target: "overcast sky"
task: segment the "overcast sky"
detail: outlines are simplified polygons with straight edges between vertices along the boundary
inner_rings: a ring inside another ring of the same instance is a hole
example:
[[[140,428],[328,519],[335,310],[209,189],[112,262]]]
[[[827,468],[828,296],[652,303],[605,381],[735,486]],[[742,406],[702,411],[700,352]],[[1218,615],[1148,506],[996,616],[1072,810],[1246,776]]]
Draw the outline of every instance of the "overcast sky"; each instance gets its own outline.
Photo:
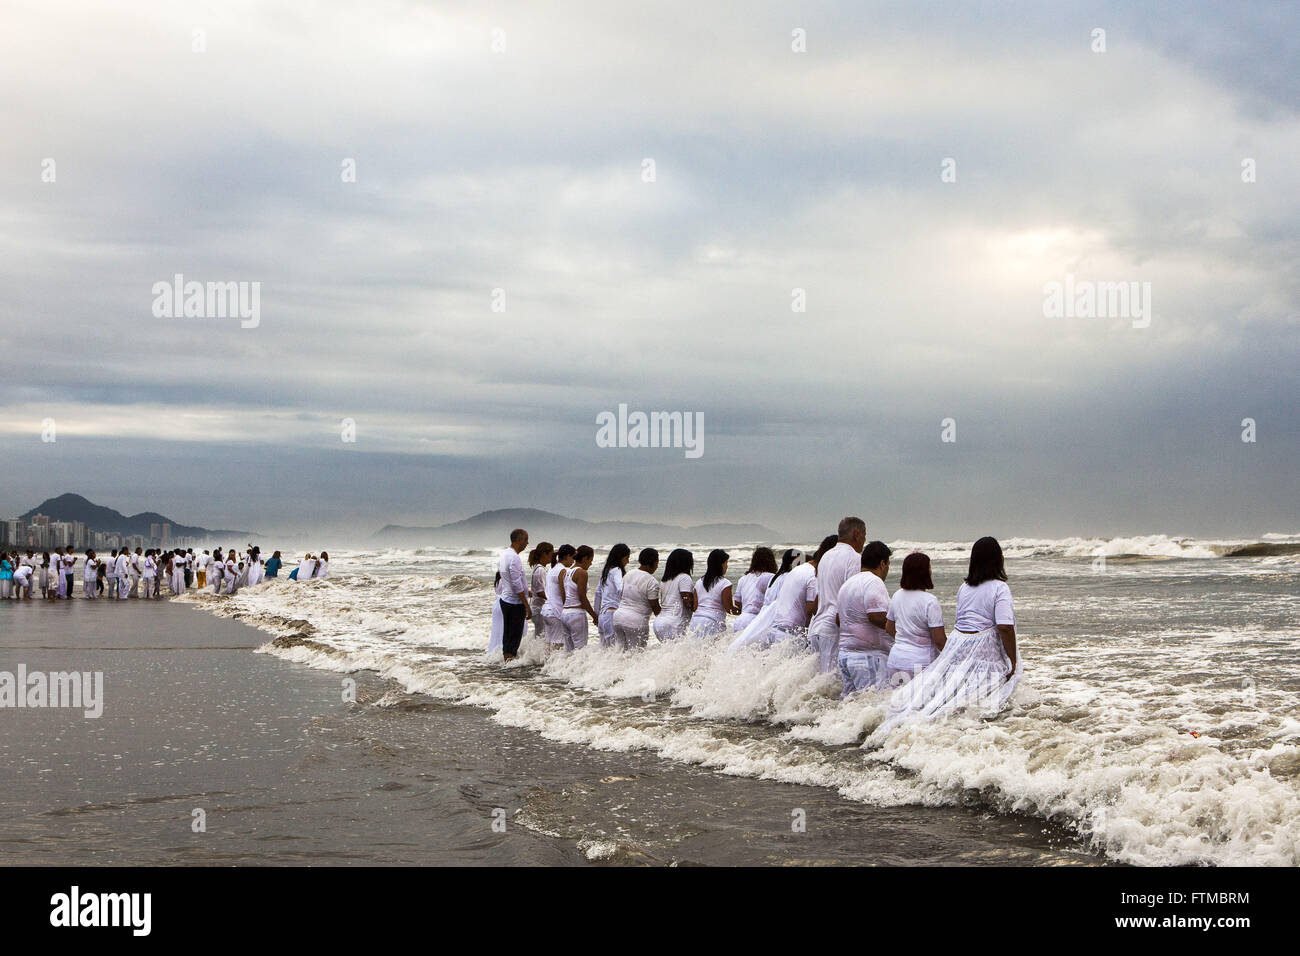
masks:
[[[127,512],[153,510],[202,526],[360,534],[388,522],[431,525],[494,507],[531,506],[592,519],[759,521],[787,534],[814,535],[854,512],[883,538],[1164,533],[1238,536],[1299,531],[1300,409],[1300,8],[1293,4],[1027,4],[370,2],[362,3],[8,3],[0,45],[5,130],[0,139],[0,512],[13,515],[66,490]],[[595,416],[619,406],[704,414],[703,451],[597,447]],[[186,280],[260,282],[260,320],[154,317],[154,282]],[[1151,283],[1152,319],[1046,317],[1044,286],[1064,279]],[[1244,418],[1254,419],[1257,441],[1242,442]]]

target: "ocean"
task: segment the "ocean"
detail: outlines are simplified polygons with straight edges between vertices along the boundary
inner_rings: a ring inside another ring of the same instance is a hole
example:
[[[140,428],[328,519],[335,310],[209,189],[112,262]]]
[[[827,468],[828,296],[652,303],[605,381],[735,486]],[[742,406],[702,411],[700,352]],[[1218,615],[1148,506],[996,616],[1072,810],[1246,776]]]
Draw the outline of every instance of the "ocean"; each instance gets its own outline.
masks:
[[[583,812],[522,807],[514,821],[542,833],[570,835],[597,857],[663,859],[663,830],[682,824],[679,803],[708,804],[710,781],[738,807],[737,787],[759,779],[804,788],[811,803],[829,791],[863,809],[863,819],[893,820],[899,828],[888,862],[909,863],[908,845],[963,840],[962,829],[982,832],[950,863],[1005,863],[1036,855],[1047,862],[1295,866],[1300,853],[1300,535],[1278,535],[1235,542],[1165,537],[1003,541],[1026,676],[1007,710],[991,720],[962,717],[898,730],[876,750],[861,745],[884,714],[885,693],[838,700],[838,681],[816,674],[810,657],[780,648],[764,653],[728,653],[724,641],[684,640],[627,655],[598,647],[594,627],[588,649],[544,660],[530,639],[521,660],[508,667],[486,656],[496,551],[443,549],[331,551],[331,579],[300,585],[280,579],[224,599],[193,593],[179,599],[258,627],[268,638],[258,652],[334,672],[372,671],[388,689],[371,702],[395,713],[422,699],[469,709],[516,734],[515,771],[551,777],[546,745],[585,748],[607,761],[668,761],[692,769],[690,796],[622,780],[619,801]],[[894,542],[891,593],[905,552],[926,550],[949,631],[969,542]],[[713,546],[728,548],[732,581],[747,565],[752,543],[692,545],[698,570]],[[833,859],[859,859],[854,827],[843,825],[821,853]]]

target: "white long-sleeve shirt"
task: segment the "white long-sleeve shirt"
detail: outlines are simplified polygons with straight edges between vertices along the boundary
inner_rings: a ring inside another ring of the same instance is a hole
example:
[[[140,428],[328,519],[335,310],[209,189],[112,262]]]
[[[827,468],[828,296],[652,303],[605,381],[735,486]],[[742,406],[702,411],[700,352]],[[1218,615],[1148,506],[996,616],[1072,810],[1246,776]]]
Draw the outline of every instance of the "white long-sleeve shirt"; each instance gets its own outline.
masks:
[[[498,570],[502,578],[501,599],[512,604],[520,604],[519,593],[526,593],[528,589],[520,555],[512,547],[508,547],[502,551],[498,561]]]

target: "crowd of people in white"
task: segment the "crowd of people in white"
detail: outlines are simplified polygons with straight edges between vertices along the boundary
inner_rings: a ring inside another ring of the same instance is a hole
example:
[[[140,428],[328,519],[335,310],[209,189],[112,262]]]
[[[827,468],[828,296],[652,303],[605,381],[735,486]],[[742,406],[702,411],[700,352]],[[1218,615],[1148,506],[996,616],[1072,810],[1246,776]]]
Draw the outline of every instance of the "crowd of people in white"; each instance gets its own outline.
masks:
[[[193,549],[115,549],[105,558],[90,549],[79,555],[70,548],[36,554],[33,550],[0,554],[0,600],[32,600],[35,591],[44,600],[73,599],[80,562],[81,596],[86,599],[161,599],[165,585],[169,595],[181,595],[192,589],[209,590],[215,595],[230,595],[245,587],[278,577],[283,561],[278,549],[268,560],[263,558],[259,547],[250,544],[245,551],[216,549],[195,554]],[[298,582],[329,577],[329,554],[322,551],[319,556],[307,553],[287,577]]]
[[[587,646],[590,626],[595,626],[601,647],[633,650],[647,647],[652,633],[659,644],[688,638],[715,641],[728,632],[727,616],[736,617],[729,634],[729,650],[761,653],[778,646],[813,655],[818,671],[839,679],[842,698],[868,691],[889,691],[889,715],[875,732],[882,735],[909,717],[935,718],[967,706],[996,711],[1011,698],[1022,672],[1015,628],[1014,606],[999,542],[988,536],[973,544],[967,573],[957,592],[953,632],[946,631],[942,606],[932,593],[931,559],[921,551],[908,554],[902,563],[900,585],[891,596],[887,587],[892,551],[883,541],[867,541],[865,521],[850,515],[810,557],[797,548],[785,549],[779,563],[772,548],[755,548],[747,572],[733,585],[727,576],[730,555],[722,549],[710,551],[704,575],[694,580],[694,555],[682,547],[671,551],[658,578],[659,551],[645,547],[631,570],[631,548],[618,543],[609,552],[594,591],[594,605],[588,595],[594,549],[543,542],[529,552],[527,574],[520,556],[529,543],[527,530],[516,529],[498,559],[489,652],[501,651],[506,662],[518,657],[527,619],[544,653],[578,651]]]

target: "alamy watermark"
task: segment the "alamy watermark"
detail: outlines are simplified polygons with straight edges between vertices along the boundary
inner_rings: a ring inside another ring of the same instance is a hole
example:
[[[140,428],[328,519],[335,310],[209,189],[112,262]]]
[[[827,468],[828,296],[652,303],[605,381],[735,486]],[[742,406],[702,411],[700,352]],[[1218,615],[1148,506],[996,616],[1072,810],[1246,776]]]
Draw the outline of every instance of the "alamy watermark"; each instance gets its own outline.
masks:
[[[260,323],[260,281],[186,281],[182,273],[176,273],[171,282],[159,281],[154,283],[151,290],[153,295],[152,314],[158,318],[240,318],[241,328],[256,328]]]
[[[1130,319],[1134,329],[1144,329],[1150,326],[1152,317],[1151,283],[1147,281],[1104,281],[1076,280],[1074,274],[1066,274],[1064,282],[1052,281],[1043,286],[1043,315],[1048,318],[1115,318]]]
[[[703,412],[629,411],[627,403],[620,403],[617,412],[603,411],[597,414],[595,422],[598,427],[595,440],[599,448],[683,448],[687,459],[698,458],[703,454]]]
[[[26,664],[19,664],[16,672],[0,670],[0,708],[59,708],[82,709],[86,719],[97,719],[103,715],[103,692],[104,676],[102,672],[28,671]]]

